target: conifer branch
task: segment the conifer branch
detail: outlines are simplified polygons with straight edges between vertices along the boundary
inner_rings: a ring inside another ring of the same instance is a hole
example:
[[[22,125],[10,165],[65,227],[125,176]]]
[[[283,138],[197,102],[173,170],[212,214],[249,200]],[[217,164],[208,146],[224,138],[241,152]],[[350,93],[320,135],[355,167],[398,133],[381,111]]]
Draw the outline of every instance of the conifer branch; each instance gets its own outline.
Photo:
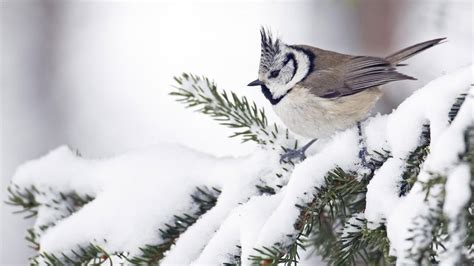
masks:
[[[8,198],[6,204],[22,208],[18,213],[25,212],[29,214],[24,218],[31,218],[36,216],[39,207],[44,207],[53,209],[57,211],[65,212],[65,215],[69,215],[75,212],[83,206],[94,199],[94,197],[87,195],[80,195],[75,192],[64,193],[62,192],[56,192],[54,189],[50,188],[46,191],[40,190],[34,186],[27,188],[20,188],[17,184],[13,184],[8,187]],[[49,199],[44,202],[38,202],[37,198],[41,196],[44,199]],[[61,216],[65,218],[66,216]]]
[[[164,229],[159,229],[161,240],[159,244],[148,244],[139,248],[141,255],[131,256],[126,252],[115,252],[108,254],[100,244],[90,243],[86,245],[80,245],[76,248],[59,254],[55,254],[46,252],[41,252],[32,260],[32,264],[37,265],[44,263],[49,265],[78,264],[87,264],[100,265],[111,261],[111,256],[115,256],[133,265],[153,265],[158,264],[163,257],[165,252],[168,251],[181,234],[188,228],[196,222],[199,217],[215,206],[218,197],[221,192],[218,188],[197,187],[195,192],[191,196],[194,203],[198,205],[196,211],[192,213],[186,213],[179,215],[175,215],[172,223],[166,224]],[[37,241],[39,235],[32,229],[30,229],[26,238],[31,243],[31,247],[36,250],[40,250],[40,245]],[[104,244],[108,241],[104,239]]]
[[[325,175],[323,185],[315,187],[310,202],[295,206],[300,212],[293,225],[295,231],[271,247],[261,247],[256,250],[258,254],[249,259],[254,263],[269,265],[283,264],[292,265],[299,262],[302,249],[311,248],[331,265],[382,265],[394,263],[394,258],[389,256],[389,242],[384,222],[373,227],[363,216],[366,205],[367,186],[374,175],[374,170],[370,173],[358,173],[337,167]],[[410,240],[413,245],[410,250],[413,261],[420,263],[438,263],[446,242],[450,237],[450,230],[460,230],[468,235],[456,247],[468,250],[456,263],[471,263],[474,256],[474,195],[465,206],[466,210],[455,217],[446,217],[443,211],[448,176],[441,173],[431,173],[427,180],[419,180],[419,175],[430,152],[430,125],[426,123],[423,127],[418,146],[404,159],[404,167],[400,172],[400,198],[410,193],[414,184],[422,185],[428,207],[428,212],[415,218],[410,229]],[[186,74],[176,78],[177,85],[171,94],[188,107],[193,107],[235,131],[231,137],[240,137],[243,142],[253,141],[259,144],[262,148],[280,153],[289,147],[296,148],[298,144],[288,131],[268,122],[263,109],[257,108],[256,104],[233,93],[221,92],[207,78]],[[177,214],[160,230],[158,243],[150,243],[140,248],[141,253],[133,256],[126,251],[120,250],[108,253],[104,248],[106,242],[83,243],[74,249],[53,254],[42,252],[32,259],[32,264],[96,264],[111,263],[115,256],[128,264],[141,265],[157,265],[177,239],[204,214],[215,206],[221,191],[217,188],[197,187],[190,197],[197,206],[184,213]],[[26,188],[13,185],[8,188],[9,196],[7,203],[16,206],[30,218],[36,216],[42,207],[57,211],[57,220],[62,219],[78,211],[86,204],[94,200],[93,196],[80,194],[74,191],[66,193],[51,190],[44,191],[33,186]],[[273,179],[261,176],[256,185],[260,194],[275,194],[286,184],[294,168],[294,163],[282,163],[273,174]],[[467,148],[459,157],[459,164],[469,164],[471,173],[471,192],[474,186],[474,125],[466,129],[464,142]],[[35,250],[41,251],[39,238],[46,229],[56,225],[56,220],[28,230],[27,239]],[[389,150],[371,151],[370,162],[377,171],[391,155]],[[451,124],[465,101],[467,94],[462,94],[456,100],[447,116]],[[232,262],[248,261],[239,254],[231,254]]]
[[[356,179],[357,173],[346,173],[342,168],[336,168],[325,177],[324,186],[315,189],[313,201],[305,206],[296,206],[302,210],[300,216],[295,224],[295,228],[300,232],[294,239],[293,243],[285,247],[278,243],[271,247],[265,247],[256,251],[261,255],[252,257],[252,261],[259,263],[278,263],[287,262],[286,257],[293,258],[291,250],[296,250],[300,239],[309,236],[312,230],[314,236],[311,243],[318,253],[332,265],[357,265],[361,263],[378,265],[393,263],[394,259],[388,255],[389,242],[384,226],[380,225],[377,229],[367,229],[367,221],[362,218],[350,218],[351,214],[359,213],[365,211],[365,200],[366,188],[374,173],[366,174],[360,180]],[[419,173],[422,165],[429,152],[430,134],[429,125],[425,125],[422,130],[419,146],[410,153],[406,161],[406,167],[402,175],[400,190],[400,197],[409,192]],[[420,218],[424,221],[431,220],[436,231],[428,233],[433,237],[433,241],[429,242],[430,246],[418,251],[427,254],[432,259],[434,258],[433,251],[442,247],[442,242],[445,238],[445,232],[442,228],[445,223],[438,214],[433,216]],[[391,156],[390,151],[374,151],[370,163],[378,168]],[[449,113],[450,121],[454,120],[466,96],[462,94],[456,100]],[[341,223],[347,228],[353,228],[345,234],[332,234]],[[419,226],[424,236],[428,235],[426,229],[431,227]],[[437,179],[427,187],[442,183],[443,179]],[[304,229],[313,228],[309,232]],[[321,234],[328,237],[321,238]],[[355,225],[354,221],[358,221]]]
[[[144,247],[140,248],[142,254],[131,258],[125,257],[127,261],[135,265],[140,265],[145,264],[150,265],[157,264],[163,257],[165,252],[169,250],[174,243],[179,237],[185,231],[196,222],[199,217],[215,206],[218,197],[221,192],[218,188],[197,187],[195,193],[191,195],[193,200],[198,206],[197,210],[193,213],[188,213],[180,215],[175,215],[173,223],[165,225],[166,229],[159,229],[161,238],[162,240],[160,244],[148,245]]]
[[[254,102],[249,102],[246,97],[240,97],[232,91],[230,94],[225,91],[219,92],[215,84],[205,77],[200,77],[190,74],[183,73],[181,76],[174,78],[177,83],[176,90],[169,94],[177,97],[177,101],[183,103],[188,107],[195,107],[202,113],[210,116],[221,124],[236,130],[230,137],[241,137],[243,142],[254,141],[266,147],[279,150],[284,148],[297,146],[296,140],[290,135],[287,129],[284,129],[275,124],[269,124],[263,108],[259,109]]]
[[[211,117],[222,125],[235,130],[235,133],[229,137],[238,137],[242,138],[243,142],[253,141],[259,144],[264,148],[274,150],[280,153],[285,152],[290,148],[294,149],[298,148],[298,141],[289,133],[288,129],[283,129],[275,123],[269,123],[263,108],[258,108],[255,102],[249,102],[246,97],[240,97],[232,91],[230,94],[225,91],[218,91],[217,86],[206,77],[201,77],[191,74],[184,73],[180,76],[174,78],[177,83],[170,95],[177,97],[177,101],[182,103],[189,108],[197,108],[198,111]],[[256,185],[261,194],[273,194],[285,185],[294,167],[294,162],[281,162],[280,168],[276,169],[272,178],[265,177],[261,179],[259,184]]]

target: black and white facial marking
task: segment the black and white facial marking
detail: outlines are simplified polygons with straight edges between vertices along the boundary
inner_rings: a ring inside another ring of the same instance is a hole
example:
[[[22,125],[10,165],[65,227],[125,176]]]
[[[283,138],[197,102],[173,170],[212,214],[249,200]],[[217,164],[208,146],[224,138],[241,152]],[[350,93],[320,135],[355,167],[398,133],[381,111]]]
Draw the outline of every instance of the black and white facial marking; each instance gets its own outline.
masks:
[[[310,52],[294,47],[286,45],[279,39],[274,40],[269,32],[262,28],[261,31],[261,58],[259,70],[259,80],[266,84],[262,87],[262,91],[267,99],[269,99],[272,104],[277,104],[292,88],[295,84],[306,77],[312,67],[312,63],[311,61],[314,57]]]

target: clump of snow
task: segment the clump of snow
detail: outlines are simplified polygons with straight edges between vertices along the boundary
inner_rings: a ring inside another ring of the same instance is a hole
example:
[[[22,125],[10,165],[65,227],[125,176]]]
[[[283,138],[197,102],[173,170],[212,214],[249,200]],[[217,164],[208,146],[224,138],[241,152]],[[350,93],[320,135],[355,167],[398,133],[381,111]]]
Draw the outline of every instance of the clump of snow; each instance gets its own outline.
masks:
[[[81,194],[87,194],[93,196],[97,194],[102,189],[104,178],[99,180],[87,173],[90,168],[95,166],[94,162],[86,160],[76,155],[67,146],[61,146],[40,158],[26,163],[17,169],[13,183],[21,187],[27,187],[33,184],[42,190],[51,188],[66,192],[76,191]],[[60,167],[52,167],[54,166],[62,166]]]
[[[41,251],[52,253],[66,251],[91,242],[99,245],[110,251],[125,251],[135,255],[139,253],[139,248],[147,244],[159,243],[160,236],[157,230],[173,220],[173,215],[179,215],[193,210],[193,202],[190,196],[196,187],[201,186],[217,187],[223,190],[215,209],[208,213],[216,222],[204,224],[208,230],[201,230],[192,240],[193,246],[198,248],[198,242],[203,240],[203,245],[231,209],[251,195],[249,187],[254,188],[259,176],[264,176],[277,166],[279,158],[262,151],[257,151],[251,156],[243,158],[216,158],[175,145],[163,144],[153,148],[134,151],[110,159],[96,160],[88,160],[78,157],[66,147],[61,147],[40,159],[29,162],[19,168],[13,179],[13,183],[21,187],[29,187],[33,185],[40,191],[47,191],[51,188],[58,192],[80,191],[96,197],[93,201],[85,205],[81,210],[67,218],[58,221],[55,226],[47,230],[41,238]],[[187,260],[182,255],[180,259]]]
[[[471,191],[469,190],[470,182],[470,175],[469,173],[470,169],[468,163],[462,163],[454,168],[450,174],[447,180],[445,188],[446,192],[445,201],[443,207],[443,211],[449,219],[455,219],[460,214],[462,209],[465,207],[471,196]]]
[[[473,69],[471,65],[455,72],[441,77],[431,82],[404,101],[393,113],[389,115],[386,128],[388,146],[393,158],[391,158],[378,170],[368,186],[367,198],[366,217],[372,224],[378,224],[382,222],[384,218],[388,218],[394,210],[401,200],[398,195],[399,187],[399,183],[401,179],[400,174],[404,168],[404,162],[410,153],[419,145],[421,133],[424,124],[430,124],[431,140],[431,144],[436,143],[439,136],[448,125],[448,113],[456,98],[462,93],[467,91],[472,81],[472,73]],[[447,147],[441,148],[450,150],[457,147],[450,147],[453,143],[449,142]]]
[[[454,168],[448,177],[445,188],[446,192],[445,201],[443,207],[443,211],[448,219],[448,243],[445,245],[447,249],[445,252],[441,253],[441,265],[455,265],[461,257],[466,234],[466,226],[462,222],[465,215],[465,209],[471,196],[470,185],[471,180],[470,173],[470,168],[468,164],[464,163]]]
[[[225,188],[221,194],[217,202],[216,206],[206,213],[192,226],[180,236],[176,243],[166,255],[166,256],[162,263],[165,265],[170,265],[181,263],[188,264],[197,259],[210,240],[212,240],[216,231],[220,228],[222,223],[227,219],[233,209],[239,206],[239,203],[245,202],[251,197],[257,194],[257,192],[255,188],[256,180],[251,181],[253,182],[243,184],[235,183]],[[232,244],[232,238],[230,238],[227,241]],[[235,249],[235,247],[231,247],[230,252]],[[226,178],[224,172],[222,178]],[[237,169],[231,169],[234,171]]]
[[[368,152],[374,151],[378,151],[389,150],[388,144],[386,140],[387,128],[386,126],[388,117],[387,115],[382,115],[378,114],[369,118],[363,124],[364,128],[363,131],[363,135],[365,139],[365,143],[367,147]]]
[[[461,212],[470,195],[469,174],[466,178],[464,167],[458,164],[460,155],[465,151],[464,138],[465,130],[470,126],[474,125],[473,114],[473,92],[472,88],[456,118],[449,127],[432,140],[431,151],[426,160],[415,184],[407,196],[398,200],[393,209],[388,215],[387,232],[390,239],[392,252],[400,263],[413,263],[413,252],[427,244],[429,237],[419,236],[410,241],[412,237],[413,221],[421,222],[420,217],[427,216],[433,210],[439,209],[437,200],[443,195],[443,188],[440,184],[431,188],[428,198],[422,184],[427,182],[439,176],[443,176],[447,178],[445,190],[446,195],[444,211],[450,220]],[[470,76],[471,69],[467,68],[452,76],[457,79],[465,79],[466,83],[464,87],[471,82],[463,75]],[[461,237],[462,229],[458,232],[452,231],[451,236],[455,239]],[[450,80],[444,77],[440,85],[445,85],[446,90],[452,88],[446,85]],[[419,227],[425,227],[426,232],[429,232],[430,224],[420,224]]]
[[[233,210],[213,237],[206,246],[199,257],[194,263],[197,265],[208,264],[219,264],[223,262],[234,263],[231,254],[239,254],[235,251],[240,244],[243,258],[248,258],[253,249],[252,242],[253,244],[265,221],[280,202],[282,197],[282,192],[274,195],[264,195],[254,197],[244,204]]]

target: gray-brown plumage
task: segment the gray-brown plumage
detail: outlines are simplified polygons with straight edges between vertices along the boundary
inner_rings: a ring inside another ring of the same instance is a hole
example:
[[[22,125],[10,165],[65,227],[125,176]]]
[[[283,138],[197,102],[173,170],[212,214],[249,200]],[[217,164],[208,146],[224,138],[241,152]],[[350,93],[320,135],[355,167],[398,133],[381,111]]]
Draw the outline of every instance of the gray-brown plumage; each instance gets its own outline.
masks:
[[[305,45],[294,45],[310,52],[318,56],[314,61],[316,71],[311,73],[299,83],[302,86],[312,88],[311,92],[320,97],[327,98],[331,98],[345,96],[354,94],[368,88],[385,84],[392,81],[411,79],[415,81],[415,78],[402,74],[396,71],[399,62],[403,61],[414,55],[439,43],[446,38],[439,38],[414,45],[404,49],[385,58],[366,56],[356,56],[346,55],[324,50]]]
[[[343,54],[325,50],[306,45],[286,45],[279,39],[274,39],[268,31],[261,29],[261,58],[258,79],[250,83],[249,86],[260,85],[265,96],[272,104],[275,111],[290,130],[305,137],[312,138],[324,138],[332,135],[335,131],[347,129],[364,119],[377,100],[382,95],[378,87],[389,82],[401,80],[414,80],[415,78],[398,72],[396,68],[402,66],[401,62],[421,52],[442,42],[445,38],[434,39],[411,46],[384,58],[369,56],[356,56]]]

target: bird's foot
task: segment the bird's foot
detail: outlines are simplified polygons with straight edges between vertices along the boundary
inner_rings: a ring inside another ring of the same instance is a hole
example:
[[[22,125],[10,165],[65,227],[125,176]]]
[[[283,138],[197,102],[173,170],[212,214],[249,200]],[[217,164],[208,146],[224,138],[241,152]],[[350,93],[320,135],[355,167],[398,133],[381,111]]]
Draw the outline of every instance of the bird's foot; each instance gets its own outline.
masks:
[[[376,167],[374,163],[370,160],[370,157],[367,151],[367,149],[365,145],[363,145],[359,151],[359,158],[361,161],[361,166],[366,169],[369,170],[370,173],[372,173],[375,171]]]
[[[301,162],[302,161],[306,159],[305,151],[318,139],[313,139],[305,145],[299,149],[286,149],[284,155],[283,153],[280,157],[280,163],[285,162],[285,161],[288,162],[298,158]]]
[[[306,159],[305,150],[302,148],[298,149],[287,149],[284,154],[283,153],[280,157],[280,163],[285,162],[293,161],[295,159],[299,159],[299,161],[302,161]]]
[[[361,162],[362,167],[368,170],[372,173],[374,172],[376,167],[375,167],[374,163],[370,160],[368,151],[367,150],[367,146],[363,137],[361,122],[358,122],[357,124],[359,139],[360,150],[358,155]]]

